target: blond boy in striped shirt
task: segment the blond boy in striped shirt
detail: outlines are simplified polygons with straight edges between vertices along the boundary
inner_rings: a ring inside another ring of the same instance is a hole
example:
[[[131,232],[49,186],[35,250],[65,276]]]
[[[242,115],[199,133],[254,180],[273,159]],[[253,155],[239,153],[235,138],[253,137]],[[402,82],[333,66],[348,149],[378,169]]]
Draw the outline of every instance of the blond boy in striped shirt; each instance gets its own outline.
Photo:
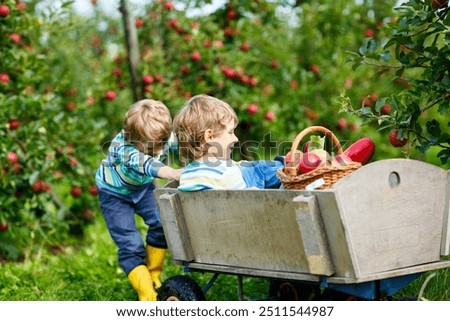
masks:
[[[169,111],[163,102],[147,99],[137,102],[131,106],[125,116],[122,130],[112,141],[109,147],[107,155],[100,165],[96,173],[96,183],[99,193],[99,201],[103,216],[111,236],[118,247],[118,259],[120,264],[137,293],[140,301],[147,300],[155,301],[157,294],[155,289],[161,285],[160,276],[162,269],[167,246],[153,192],[155,188],[153,182],[154,178],[164,178],[178,181],[181,169],[174,169],[164,164],[158,160],[158,156],[164,151],[171,133],[172,121]],[[148,228],[146,235],[145,244],[135,223],[135,214],[141,216]]]
[[[186,102],[174,118],[174,131],[178,138],[179,152],[189,163],[180,175],[180,183],[178,189],[185,191],[195,191],[207,189],[235,189],[258,188],[279,188],[281,183],[275,173],[285,165],[281,157],[271,161],[267,160],[257,161],[246,161],[236,162],[231,159],[232,148],[239,141],[234,132],[238,124],[238,118],[232,107],[222,100],[206,95],[201,94],[193,97]]]

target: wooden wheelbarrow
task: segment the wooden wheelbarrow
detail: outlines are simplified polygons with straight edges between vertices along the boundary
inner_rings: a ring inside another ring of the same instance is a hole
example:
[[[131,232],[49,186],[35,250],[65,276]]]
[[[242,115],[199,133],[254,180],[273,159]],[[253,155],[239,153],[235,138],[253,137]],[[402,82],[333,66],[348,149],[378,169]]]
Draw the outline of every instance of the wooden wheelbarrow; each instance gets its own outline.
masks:
[[[420,161],[401,159],[390,159],[370,163],[341,179],[327,190],[208,190],[196,192],[183,192],[168,186],[154,191],[173,264],[182,264],[186,271],[214,272],[215,278],[219,273],[267,278],[279,285],[294,284],[293,289],[303,289],[301,284],[315,285],[330,291],[368,300],[377,300],[389,297],[426,271],[450,267],[450,260],[444,258],[450,254],[450,235],[449,204],[450,184],[449,171]],[[199,292],[198,288],[191,290],[185,281],[179,288],[169,278],[166,283],[175,290],[161,298],[189,299],[181,294],[186,288],[189,293]],[[198,297],[190,299],[200,299],[214,282],[214,277]]]

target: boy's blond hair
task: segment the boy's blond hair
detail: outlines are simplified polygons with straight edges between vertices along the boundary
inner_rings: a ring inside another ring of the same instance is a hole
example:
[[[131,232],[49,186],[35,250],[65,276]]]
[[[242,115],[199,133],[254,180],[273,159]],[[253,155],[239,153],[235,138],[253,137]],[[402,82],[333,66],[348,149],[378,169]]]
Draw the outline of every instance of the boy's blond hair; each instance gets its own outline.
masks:
[[[186,102],[175,116],[173,122],[174,131],[177,136],[180,154],[189,161],[199,158],[205,154],[207,150],[204,139],[204,135],[208,128],[212,130],[214,136],[220,135],[226,128],[227,124],[234,122],[237,126],[238,122],[237,115],[231,106],[225,102],[217,98],[207,95],[201,94],[193,97]]]
[[[139,150],[144,153],[153,156],[157,155],[160,150],[163,149],[171,134],[171,125],[172,119],[169,110],[162,102],[150,99],[143,99],[133,104],[128,111],[125,116],[123,127],[125,132],[125,138],[129,141],[136,145]]]

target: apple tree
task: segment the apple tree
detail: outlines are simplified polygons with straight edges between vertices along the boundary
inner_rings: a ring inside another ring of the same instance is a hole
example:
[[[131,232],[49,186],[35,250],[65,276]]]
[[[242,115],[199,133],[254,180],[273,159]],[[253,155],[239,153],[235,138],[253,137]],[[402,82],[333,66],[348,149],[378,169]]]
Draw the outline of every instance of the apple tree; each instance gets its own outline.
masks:
[[[115,90],[115,83],[103,81],[107,77],[101,70],[103,63],[98,61],[97,43],[90,37],[80,42],[80,34],[87,36],[92,25],[82,24],[72,16],[69,9],[70,2],[62,3],[62,7],[57,9],[43,5],[38,1],[26,2],[7,0],[0,5],[0,17],[2,58],[0,62],[0,157],[0,258],[16,259],[30,256],[43,245],[58,244],[69,241],[71,235],[82,235],[85,225],[92,221],[98,207],[97,193],[93,178],[101,155],[100,143],[106,134],[103,129],[108,119],[105,115],[116,97],[107,92]],[[112,115],[118,112],[109,111]]]
[[[256,157],[248,154],[250,147],[264,147],[264,154],[285,153],[280,149],[268,151],[265,147],[274,147],[276,143],[286,141],[285,149],[298,132],[308,126],[320,124],[338,132],[342,138],[353,139],[364,135],[359,126],[359,118],[350,116],[345,117],[340,114],[335,99],[345,87],[354,99],[363,100],[369,96],[373,99],[383,91],[388,92],[398,84],[391,82],[386,85],[379,85],[370,78],[376,73],[353,71],[350,64],[345,64],[346,50],[356,48],[363,39],[377,36],[379,23],[391,15],[395,1],[365,1],[361,3],[345,1],[322,1],[318,3],[310,1],[227,1],[223,6],[208,14],[186,14],[207,5],[208,1],[185,1],[155,1],[147,5],[144,11],[136,11],[136,25],[141,53],[142,88],[145,96],[164,100],[174,113],[191,96],[200,93],[206,93],[224,99],[234,107],[240,120],[238,131],[243,157]],[[122,62],[121,71],[126,68],[124,59],[117,59]]]
[[[365,123],[374,123],[380,131],[390,130],[390,139],[392,144],[397,147],[405,146],[405,153],[414,156],[413,146],[420,154],[432,154],[439,158],[442,166],[449,168],[450,160],[450,123],[448,117],[450,106],[450,52],[449,45],[450,41],[449,14],[450,8],[447,1],[429,1],[411,0],[396,8],[397,18],[386,23],[383,27],[383,37],[379,39],[368,39],[363,42],[358,52],[353,52],[351,59],[356,67],[367,69],[371,67],[384,77],[389,77],[396,82],[404,85],[403,89],[378,98],[373,107],[366,106],[354,107],[344,93],[341,100],[344,111],[362,118]],[[389,106],[389,113],[384,110],[385,106]]]

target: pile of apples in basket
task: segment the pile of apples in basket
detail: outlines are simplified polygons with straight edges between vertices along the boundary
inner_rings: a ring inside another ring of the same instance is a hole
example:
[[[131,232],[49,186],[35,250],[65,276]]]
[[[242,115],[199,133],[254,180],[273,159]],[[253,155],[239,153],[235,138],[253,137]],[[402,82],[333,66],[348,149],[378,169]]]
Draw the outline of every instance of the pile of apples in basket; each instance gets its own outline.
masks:
[[[327,166],[345,166],[353,162],[359,163],[362,165],[366,164],[374,154],[375,148],[374,142],[369,138],[365,137],[360,139],[349,146],[349,147],[332,157],[325,149],[325,137],[313,135],[303,146],[302,151],[296,149],[292,158],[292,150],[285,156],[285,166],[292,169],[295,169],[297,175],[306,174],[320,167]]]

